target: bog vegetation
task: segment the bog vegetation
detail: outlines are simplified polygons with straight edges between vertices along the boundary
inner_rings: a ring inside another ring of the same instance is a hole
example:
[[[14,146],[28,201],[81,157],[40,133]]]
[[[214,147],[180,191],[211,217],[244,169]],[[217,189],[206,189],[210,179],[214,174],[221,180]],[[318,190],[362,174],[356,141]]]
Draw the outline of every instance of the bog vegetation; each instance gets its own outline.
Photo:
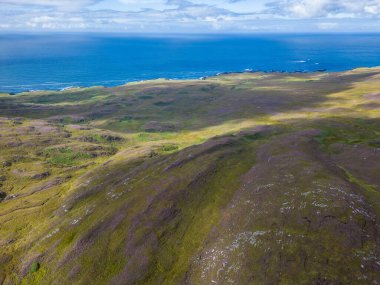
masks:
[[[0,96],[0,284],[376,284],[380,279],[379,217],[380,211],[380,69],[360,69],[342,73],[247,73],[223,75],[202,80],[178,81],[157,80],[111,88],[100,87],[52,92],[39,92]]]

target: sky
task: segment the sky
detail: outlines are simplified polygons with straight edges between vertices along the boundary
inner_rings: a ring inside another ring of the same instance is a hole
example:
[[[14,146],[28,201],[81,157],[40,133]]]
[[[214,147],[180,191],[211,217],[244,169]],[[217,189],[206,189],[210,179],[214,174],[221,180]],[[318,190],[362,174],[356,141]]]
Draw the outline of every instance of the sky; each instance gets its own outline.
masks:
[[[0,32],[87,32],[157,33],[273,33],[338,32],[359,33],[380,32],[380,0],[228,0],[61,0],[0,0]]]

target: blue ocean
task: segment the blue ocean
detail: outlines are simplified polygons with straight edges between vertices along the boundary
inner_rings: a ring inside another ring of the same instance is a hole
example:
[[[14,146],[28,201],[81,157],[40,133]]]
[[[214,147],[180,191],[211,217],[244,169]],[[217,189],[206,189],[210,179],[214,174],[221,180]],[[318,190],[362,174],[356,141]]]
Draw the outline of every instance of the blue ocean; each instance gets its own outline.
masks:
[[[18,92],[36,90],[58,90],[71,87],[84,87],[97,85],[112,86],[124,84],[128,82],[161,78],[174,79],[190,79],[213,75],[218,73],[250,70],[259,71],[299,71],[308,72],[325,70],[330,71],[340,71],[360,67],[380,66],[380,34],[342,35],[279,35],[227,36],[220,35],[150,36],[143,37],[119,35],[100,35],[88,34],[32,35],[0,35],[0,92]]]

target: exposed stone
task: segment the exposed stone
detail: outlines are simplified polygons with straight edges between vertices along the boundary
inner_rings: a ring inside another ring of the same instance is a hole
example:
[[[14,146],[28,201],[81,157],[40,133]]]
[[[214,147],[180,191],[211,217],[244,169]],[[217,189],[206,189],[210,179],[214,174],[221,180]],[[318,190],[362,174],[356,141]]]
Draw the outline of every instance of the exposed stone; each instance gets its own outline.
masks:
[[[7,196],[5,192],[1,191],[0,192],[0,201],[4,200],[6,197]]]
[[[13,164],[12,163],[11,161],[5,161],[3,162],[2,163],[3,167],[9,167]]]
[[[48,171],[38,174],[36,174],[31,177],[33,179],[42,179],[46,178],[52,174]]]

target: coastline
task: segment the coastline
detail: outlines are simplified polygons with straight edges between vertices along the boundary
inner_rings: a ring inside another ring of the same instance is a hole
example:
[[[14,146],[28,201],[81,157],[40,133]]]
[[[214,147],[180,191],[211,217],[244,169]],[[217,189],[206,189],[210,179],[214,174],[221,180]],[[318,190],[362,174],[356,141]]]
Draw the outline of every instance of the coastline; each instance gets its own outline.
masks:
[[[164,81],[201,81],[220,76],[232,75],[237,74],[307,74],[324,73],[328,74],[335,73],[341,73],[359,70],[368,69],[380,69],[380,66],[374,66],[370,67],[360,67],[338,71],[330,71],[326,69],[320,69],[312,71],[302,70],[287,71],[285,70],[276,70],[264,71],[260,70],[246,69],[242,71],[233,71],[219,72],[212,75],[203,76],[199,77],[185,78],[158,78],[142,80],[128,81],[123,84],[109,85],[100,85],[78,86],[70,86],[61,88],[53,89],[32,89],[20,92],[9,92],[0,90],[0,94],[13,96],[39,93],[52,92],[60,92],[80,90],[98,88],[114,88],[131,84],[147,83],[151,82]]]

